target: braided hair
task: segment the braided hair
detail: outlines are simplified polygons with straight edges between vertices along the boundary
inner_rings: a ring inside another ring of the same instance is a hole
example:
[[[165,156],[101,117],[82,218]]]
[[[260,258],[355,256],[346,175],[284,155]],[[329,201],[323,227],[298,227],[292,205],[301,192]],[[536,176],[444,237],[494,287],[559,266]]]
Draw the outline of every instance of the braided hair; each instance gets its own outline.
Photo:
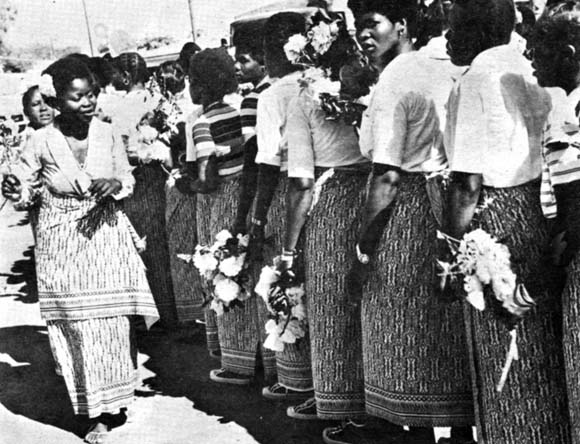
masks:
[[[114,59],[114,64],[120,71],[128,73],[132,84],[145,83],[149,80],[150,76],[146,63],[142,56],[135,52],[127,52],[121,54]]]

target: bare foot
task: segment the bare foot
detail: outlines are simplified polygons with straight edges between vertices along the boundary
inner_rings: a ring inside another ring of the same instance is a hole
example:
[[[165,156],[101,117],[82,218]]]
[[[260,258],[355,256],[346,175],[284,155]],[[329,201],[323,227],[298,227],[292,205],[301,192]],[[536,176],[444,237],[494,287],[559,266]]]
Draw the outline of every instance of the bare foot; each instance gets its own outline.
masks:
[[[109,430],[109,428],[107,425],[100,422],[97,422],[91,426],[87,434],[84,439],[85,442],[89,444],[105,444]]]

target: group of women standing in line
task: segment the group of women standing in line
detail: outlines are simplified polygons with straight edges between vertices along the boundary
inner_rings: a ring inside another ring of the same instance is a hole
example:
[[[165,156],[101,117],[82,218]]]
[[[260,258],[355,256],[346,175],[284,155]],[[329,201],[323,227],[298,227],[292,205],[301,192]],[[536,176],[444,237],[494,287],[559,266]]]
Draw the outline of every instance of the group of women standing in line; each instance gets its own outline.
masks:
[[[1,191],[23,209],[39,203],[36,255],[40,305],[58,367],[66,382],[75,412],[93,419],[86,441],[98,443],[129,404],[137,381],[132,317],[139,314],[150,326],[162,314],[171,319],[174,306],[155,300],[134,243],[147,231],[151,257],[144,257],[150,270],[158,256],[168,268],[167,226],[156,216],[164,213],[166,191],[188,196],[181,213],[191,222],[194,242],[207,245],[221,228],[250,234],[249,257],[255,274],[281,252],[278,270],[303,276],[308,301],[309,336],[275,354],[263,347],[267,310],[255,297],[219,316],[206,312],[209,354],[221,360],[221,368],[211,371],[210,379],[221,384],[250,384],[260,355],[269,385],[262,390],[268,400],[307,400],[287,409],[292,418],[336,420],[341,425],[323,430],[325,443],[390,442],[435,443],[433,427],[451,427],[451,437],[440,442],[463,444],[473,441],[471,427],[476,424],[478,443],[580,443],[578,352],[578,176],[578,88],[580,76],[580,4],[572,0],[549,5],[528,41],[533,64],[513,41],[515,10],[511,0],[461,0],[450,6],[448,23],[420,49],[414,50],[416,7],[396,1],[353,1],[358,42],[379,74],[357,138],[354,128],[341,120],[328,120],[311,88],[299,82],[303,68],[288,61],[283,47],[291,36],[308,32],[305,17],[294,13],[277,13],[264,24],[264,47],[242,39],[236,43],[236,64],[222,48],[197,51],[185,62],[191,100],[198,106],[188,127],[186,160],[179,177],[164,190],[164,169],[172,168],[172,158],[131,169],[131,133],[155,101],[145,87],[146,69],[138,54],[121,55],[114,83],[129,92],[110,115],[113,126],[96,119],[97,77],[79,57],[62,58],[47,69],[53,88],[40,87],[41,99],[61,114],[30,136],[18,174],[4,177]],[[497,317],[492,293],[484,295],[491,309],[481,312],[445,297],[456,289],[437,287],[436,259],[446,254],[436,235],[438,229],[458,239],[475,224],[507,243],[515,270],[537,305],[517,326],[521,353],[501,394],[494,386],[505,355],[507,330]],[[433,178],[447,168],[452,170],[441,208],[433,203]],[[236,89],[236,77],[255,86],[237,111],[225,98]],[[199,306],[211,290],[195,273],[190,275],[193,298]],[[155,271],[159,294],[170,294],[171,271],[167,268]],[[125,203],[128,218],[118,203],[134,190],[139,203]],[[543,257],[546,246],[552,246],[552,262]],[[474,217],[479,201],[486,206]],[[445,1],[431,6],[447,9]]]

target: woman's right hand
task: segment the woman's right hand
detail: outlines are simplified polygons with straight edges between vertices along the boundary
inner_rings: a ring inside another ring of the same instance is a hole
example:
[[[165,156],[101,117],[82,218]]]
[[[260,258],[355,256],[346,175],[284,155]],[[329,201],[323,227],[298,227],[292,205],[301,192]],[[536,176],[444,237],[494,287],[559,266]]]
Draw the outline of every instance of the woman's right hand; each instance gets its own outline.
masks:
[[[15,176],[11,174],[5,176],[2,182],[2,194],[4,197],[13,201],[17,201],[21,199],[23,189],[20,180]]]

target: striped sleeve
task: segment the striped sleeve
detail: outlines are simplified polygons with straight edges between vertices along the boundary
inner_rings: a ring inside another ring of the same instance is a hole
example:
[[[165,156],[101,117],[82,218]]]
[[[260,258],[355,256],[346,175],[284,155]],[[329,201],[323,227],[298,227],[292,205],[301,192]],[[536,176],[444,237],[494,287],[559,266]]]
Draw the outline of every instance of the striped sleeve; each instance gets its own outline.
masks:
[[[207,158],[214,153],[216,149],[213,137],[212,136],[210,128],[210,122],[203,115],[202,118],[198,119],[192,128],[194,148],[193,159],[187,159],[191,161],[200,160]]]
[[[542,165],[542,170],[540,194],[540,199],[542,211],[545,217],[549,219],[555,218],[557,215],[557,204],[551,180],[550,173],[545,153],[545,148],[542,148],[542,156],[543,160]]]
[[[252,92],[244,99],[241,105],[241,110],[240,112],[242,129],[242,133],[247,140],[256,134],[256,130],[255,129],[256,125],[257,113],[258,95],[256,92]]]

